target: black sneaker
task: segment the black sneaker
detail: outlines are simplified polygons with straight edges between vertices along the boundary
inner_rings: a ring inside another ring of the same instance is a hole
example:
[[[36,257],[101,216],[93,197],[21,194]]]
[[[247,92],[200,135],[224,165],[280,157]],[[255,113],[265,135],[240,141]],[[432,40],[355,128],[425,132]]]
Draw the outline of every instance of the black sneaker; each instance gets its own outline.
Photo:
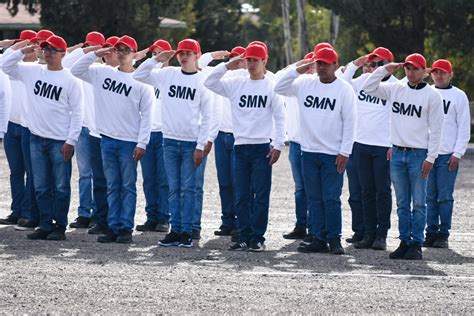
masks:
[[[191,248],[193,245],[193,241],[192,243],[193,238],[192,238],[193,236],[187,233],[182,233],[181,236],[178,246],[179,247],[187,248]]]
[[[81,229],[85,228],[89,228],[89,225],[91,221],[90,218],[80,216],[76,218],[74,222],[73,222],[68,226],[71,228],[77,228]]]
[[[177,233],[173,231],[172,231],[166,235],[164,239],[159,241],[159,245],[162,246],[166,247],[173,246],[178,246],[180,243],[180,238],[181,238],[180,234]]]
[[[18,221],[20,218],[16,216],[14,216],[10,215],[3,219],[0,219],[0,224],[3,225],[15,225],[19,222]]]
[[[248,244],[245,242],[237,242],[230,246],[231,247],[227,250],[234,251],[247,251],[248,249]]]
[[[231,236],[231,242],[239,242],[239,239],[240,237],[238,233]]]
[[[425,241],[423,243],[423,247],[433,247],[433,244],[438,237],[438,234],[434,233],[426,233]]]
[[[263,242],[261,242],[251,241],[249,246],[248,249],[248,251],[253,252],[263,252],[265,250],[265,246]]]
[[[118,235],[115,241],[117,243],[121,243],[128,244],[132,243],[132,232],[125,230],[120,230]]]
[[[372,249],[377,250],[386,250],[386,238],[384,237],[376,237],[376,238],[372,244]]]
[[[342,247],[341,242],[339,238],[328,241],[330,242],[329,243],[330,254],[340,255],[345,254],[344,248]]]
[[[311,234],[307,234],[302,240],[302,242],[300,242],[300,246],[306,246],[310,244],[313,240],[313,235]]]
[[[389,258],[392,259],[404,259],[405,255],[409,248],[409,246],[405,241],[401,241],[399,246],[396,250],[389,254]]]
[[[326,253],[330,251],[326,242],[313,237],[313,239],[311,243],[307,245],[300,245],[297,249],[298,252],[309,253]]]
[[[116,241],[117,237],[116,233],[115,235],[111,230],[108,230],[106,234],[99,236],[98,235],[97,242],[104,243],[111,243]]]
[[[21,219],[20,219],[15,227],[15,230],[22,231],[33,230],[38,226],[38,222],[33,220],[29,220],[21,221]]]
[[[200,240],[201,238],[200,230],[194,229],[192,230],[192,234],[191,236],[193,240]]]
[[[410,245],[404,256],[404,259],[411,260],[421,260],[422,258],[422,249],[421,245],[420,245],[412,244],[414,245]]]
[[[51,231],[47,231],[40,228],[34,231],[34,232],[27,235],[27,238],[31,240],[46,240],[47,236],[51,233]]]
[[[346,239],[346,242],[350,243],[354,243],[362,240],[364,236],[362,234],[356,233],[351,237]]]
[[[448,240],[448,236],[443,236],[439,235],[438,237],[433,243],[432,247],[435,248],[449,248]]]
[[[156,227],[158,223],[154,221],[147,220],[143,225],[137,225],[136,228],[137,231],[156,231]]]
[[[66,237],[65,232],[66,228],[64,227],[57,227],[47,236],[46,240],[59,241],[66,240]]]
[[[294,230],[287,234],[284,234],[283,237],[285,239],[295,240],[296,239],[303,239],[307,234],[306,228],[305,226],[297,225],[292,229]]]
[[[100,224],[95,224],[88,230],[88,234],[107,234],[108,230],[108,227],[104,225]]]
[[[365,237],[361,240],[354,243],[353,243],[355,248],[360,249],[369,249],[371,248],[375,238],[371,236],[363,236]]]
[[[156,226],[155,231],[159,232],[163,232],[168,233],[169,231],[169,222],[166,220],[160,220]]]
[[[232,236],[232,233],[233,229],[227,226],[221,226],[219,229],[219,230],[214,231],[214,235],[219,236]]]

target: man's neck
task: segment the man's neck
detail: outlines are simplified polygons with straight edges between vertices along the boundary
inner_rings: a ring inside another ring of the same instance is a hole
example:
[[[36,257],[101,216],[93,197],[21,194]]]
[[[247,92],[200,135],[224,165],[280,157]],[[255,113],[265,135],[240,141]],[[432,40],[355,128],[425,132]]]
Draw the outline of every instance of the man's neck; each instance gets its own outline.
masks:
[[[197,67],[194,65],[186,65],[181,67],[181,70],[186,73],[194,73],[198,71]]]
[[[320,77],[320,81],[323,83],[327,83],[326,84],[334,82],[337,78],[336,76],[331,76],[333,77],[324,78],[324,79]]]
[[[133,67],[132,63],[129,63],[125,64],[119,64],[119,68],[118,69],[123,72],[130,73],[134,71],[135,69]]]
[[[47,69],[51,71],[58,71],[63,69],[63,67],[61,63],[57,64],[47,64]]]

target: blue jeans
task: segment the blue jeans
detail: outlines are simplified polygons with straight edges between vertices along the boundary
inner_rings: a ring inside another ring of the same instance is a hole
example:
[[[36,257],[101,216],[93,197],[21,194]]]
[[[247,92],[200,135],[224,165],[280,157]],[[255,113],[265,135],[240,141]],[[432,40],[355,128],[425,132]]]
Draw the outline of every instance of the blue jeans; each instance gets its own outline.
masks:
[[[140,161],[141,163],[143,182],[143,189],[146,202],[145,211],[147,216],[147,220],[154,222],[169,221],[169,208],[168,201],[169,189],[164,160],[163,137],[162,132],[152,132],[150,136],[150,140],[147,146],[145,154]]]
[[[95,207],[93,196],[92,183],[92,176],[91,157],[89,139],[89,129],[83,126],[76,146],[76,158],[79,174],[79,199],[78,216],[90,218]]]
[[[194,220],[195,201],[196,171],[194,167],[193,154],[196,147],[196,142],[181,141],[177,140],[164,138],[164,159],[166,171],[168,179],[169,189],[169,205],[171,230],[179,234],[184,233],[191,234]]]
[[[137,173],[137,162],[133,158],[133,153],[136,146],[136,142],[131,142],[114,139],[106,136],[102,136],[101,141],[101,147],[103,167],[107,183],[107,198],[109,210],[108,215],[108,224],[109,228],[115,235],[122,231],[132,232],[134,225],[134,219],[136,208],[137,193],[136,189]]]
[[[195,207],[193,225],[193,230],[201,231],[201,223],[203,204],[203,196],[204,180],[205,170],[207,162],[207,156],[203,158],[203,159],[200,165],[196,168],[196,172],[195,181],[196,179],[195,188]]]
[[[439,155],[435,162],[432,170],[429,175],[427,187],[427,224],[426,233],[434,233],[449,237],[449,231],[451,228],[451,224],[454,200],[453,196],[456,177],[457,177],[458,169],[451,171],[448,170],[448,162],[452,154],[448,154],[444,155]]]
[[[92,170],[93,188],[93,194],[95,203],[95,207],[92,214],[92,221],[96,224],[107,226],[108,209],[107,196],[107,184],[104,172],[102,159],[101,148],[101,140],[100,138],[89,135],[90,157],[90,162]]]
[[[311,212],[312,228],[313,235],[319,240],[328,241],[336,239],[340,239],[342,227],[342,215],[341,202],[340,198],[342,193],[343,179],[343,173],[338,173],[335,163],[337,156],[319,153],[306,152],[302,151],[302,161],[304,180],[308,206]]]
[[[349,197],[348,201],[351,209],[352,217],[352,229],[355,234],[360,235],[364,235],[364,218],[362,198],[362,188],[360,184],[359,176],[357,166],[356,158],[354,154],[354,148],[352,154],[351,154],[348,162],[346,167],[348,180],[349,193]]]
[[[16,123],[9,122],[7,132],[4,136],[4,148],[10,171],[10,182],[12,201],[11,206],[12,216],[24,218],[39,222],[39,212],[34,190],[33,175],[31,166],[30,143],[30,133],[28,129]],[[26,173],[26,182],[25,180]]]
[[[71,190],[70,184],[72,167],[71,159],[64,161],[62,151],[63,141],[56,140],[40,137],[32,134],[30,138],[30,147],[36,197],[40,213],[40,228],[46,231],[52,231],[54,228],[53,219],[57,226],[65,229],[67,225],[67,218],[70,204]]]
[[[387,158],[388,147],[377,146],[362,144],[355,142],[353,149],[353,153],[358,171],[359,179],[362,188],[362,192],[365,234],[371,238],[381,237],[386,239],[388,230],[390,229],[390,218],[392,202],[391,193],[390,166],[390,162]]]
[[[303,176],[302,165],[301,145],[295,142],[290,142],[289,155],[289,159],[293,178],[295,186],[295,193],[294,191],[295,201],[296,225],[305,226],[311,233],[311,221],[307,219],[312,217],[308,212],[304,182]]]
[[[422,165],[427,156],[427,149],[400,150],[394,147],[390,164],[390,173],[396,196],[397,204],[397,211],[399,222],[399,227],[400,239],[409,244],[416,244],[421,246],[424,240],[424,230],[426,223],[426,208],[427,180],[422,178]]]
[[[272,168],[269,164],[269,159],[267,156],[270,150],[270,144],[266,143],[265,144],[243,145],[238,145],[234,146],[234,165],[236,201],[236,207],[240,238],[240,242],[265,242],[264,235],[266,231],[268,223],[269,202],[271,187]]]
[[[237,227],[237,221],[235,209],[235,182],[232,157],[234,148],[234,137],[232,133],[225,133],[220,131],[214,143],[214,147],[215,159],[221,204],[222,215],[221,217],[222,223],[221,228],[226,227],[230,229],[233,229]]]

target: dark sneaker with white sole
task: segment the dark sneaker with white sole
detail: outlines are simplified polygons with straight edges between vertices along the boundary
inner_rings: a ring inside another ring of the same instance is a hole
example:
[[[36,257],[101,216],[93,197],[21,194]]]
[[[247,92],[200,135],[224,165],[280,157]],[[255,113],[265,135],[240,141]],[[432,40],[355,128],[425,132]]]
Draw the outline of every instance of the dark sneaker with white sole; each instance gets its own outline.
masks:
[[[199,240],[201,239],[201,235],[199,230],[194,229],[192,230],[192,234],[191,236],[193,240]]]
[[[237,242],[230,246],[229,250],[232,251],[247,251],[248,249],[248,244],[245,242]]]
[[[283,235],[283,238],[286,239],[294,240],[297,239],[302,239],[307,235],[307,231],[306,226],[296,225],[293,230],[289,233]]]
[[[137,225],[136,228],[137,231],[156,231],[156,227],[158,223],[154,221],[147,220],[144,224],[140,225]]]
[[[181,236],[178,246],[178,247],[187,248],[191,248],[193,245],[192,239],[193,241],[192,235],[191,235],[187,233],[182,233]]]
[[[302,240],[300,243],[301,246],[307,245],[311,244],[311,243],[313,240],[313,235],[311,234],[307,234]]]
[[[76,218],[74,222],[70,223],[69,227],[72,228],[80,229],[89,228],[89,225],[91,221],[90,218],[80,216]]]
[[[177,246],[180,244],[181,236],[181,235],[173,231],[172,231],[166,235],[164,239],[159,241],[159,245],[164,247]]]
[[[100,224],[95,224],[88,230],[88,234],[107,234],[108,230],[108,227],[104,225]]]
[[[264,243],[260,242],[251,241],[249,246],[248,249],[249,252],[263,252],[265,250],[265,246]]]
[[[46,240],[46,239],[50,233],[51,235],[51,231],[47,231],[40,228],[34,231],[34,232],[27,235],[27,238],[31,240]]]
[[[159,232],[163,232],[168,233],[169,231],[169,222],[166,220],[160,220],[156,226],[155,231]]]
[[[33,220],[28,220],[20,221],[20,219],[15,227],[15,230],[22,231],[34,230],[38,225],[38,222]]]
[[[309,253],[326,253],[330,251],[326,242],[313,237],[313,238],[310,244],[304,244],[300,245],[297,249],[298,252]]]

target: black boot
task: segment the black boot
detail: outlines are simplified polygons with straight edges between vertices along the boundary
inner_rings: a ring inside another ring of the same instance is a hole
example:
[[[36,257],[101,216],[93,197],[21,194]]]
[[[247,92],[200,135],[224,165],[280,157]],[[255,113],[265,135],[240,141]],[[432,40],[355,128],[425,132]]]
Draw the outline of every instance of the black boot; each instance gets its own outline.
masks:
[[[423,243],[423,247],[433,247],[433,244],[438,237],[438,234],[436,233],[426,233],[425,241]]]
[[[405,241],[401,241],[399,246],[396,250],[389,254],[389,258],[392,259],[404,259],[407,252],[409,248],[409,246]]]
[[[422,249],[421,245],[415,244],[411,245],[410,245],[406,253],[405,254],[404,259],[411,260],[421,260],[422,258]]]
[[[329,246],[330,252],[331,254],[340,255],[344,254],[345,252],[341,244],[341,242],[339,238],[334,239],[329,241]]]
[[[298,239],[302,239],[307,235],[306,226],[298,225],[296,225],[291,233],[285,234],[283,236],[284,239],[289,239],[293,240]]]
[[[438,235],[438,236],[435,240],[432,245],[432,247],[437,248],[447,248],[449,247],[448,240],[448,235]]]
[[[358,241],[354,243],[354,247],[360,249],[370,249],[375,239],[373,236],[366,235],[361,241]]]

